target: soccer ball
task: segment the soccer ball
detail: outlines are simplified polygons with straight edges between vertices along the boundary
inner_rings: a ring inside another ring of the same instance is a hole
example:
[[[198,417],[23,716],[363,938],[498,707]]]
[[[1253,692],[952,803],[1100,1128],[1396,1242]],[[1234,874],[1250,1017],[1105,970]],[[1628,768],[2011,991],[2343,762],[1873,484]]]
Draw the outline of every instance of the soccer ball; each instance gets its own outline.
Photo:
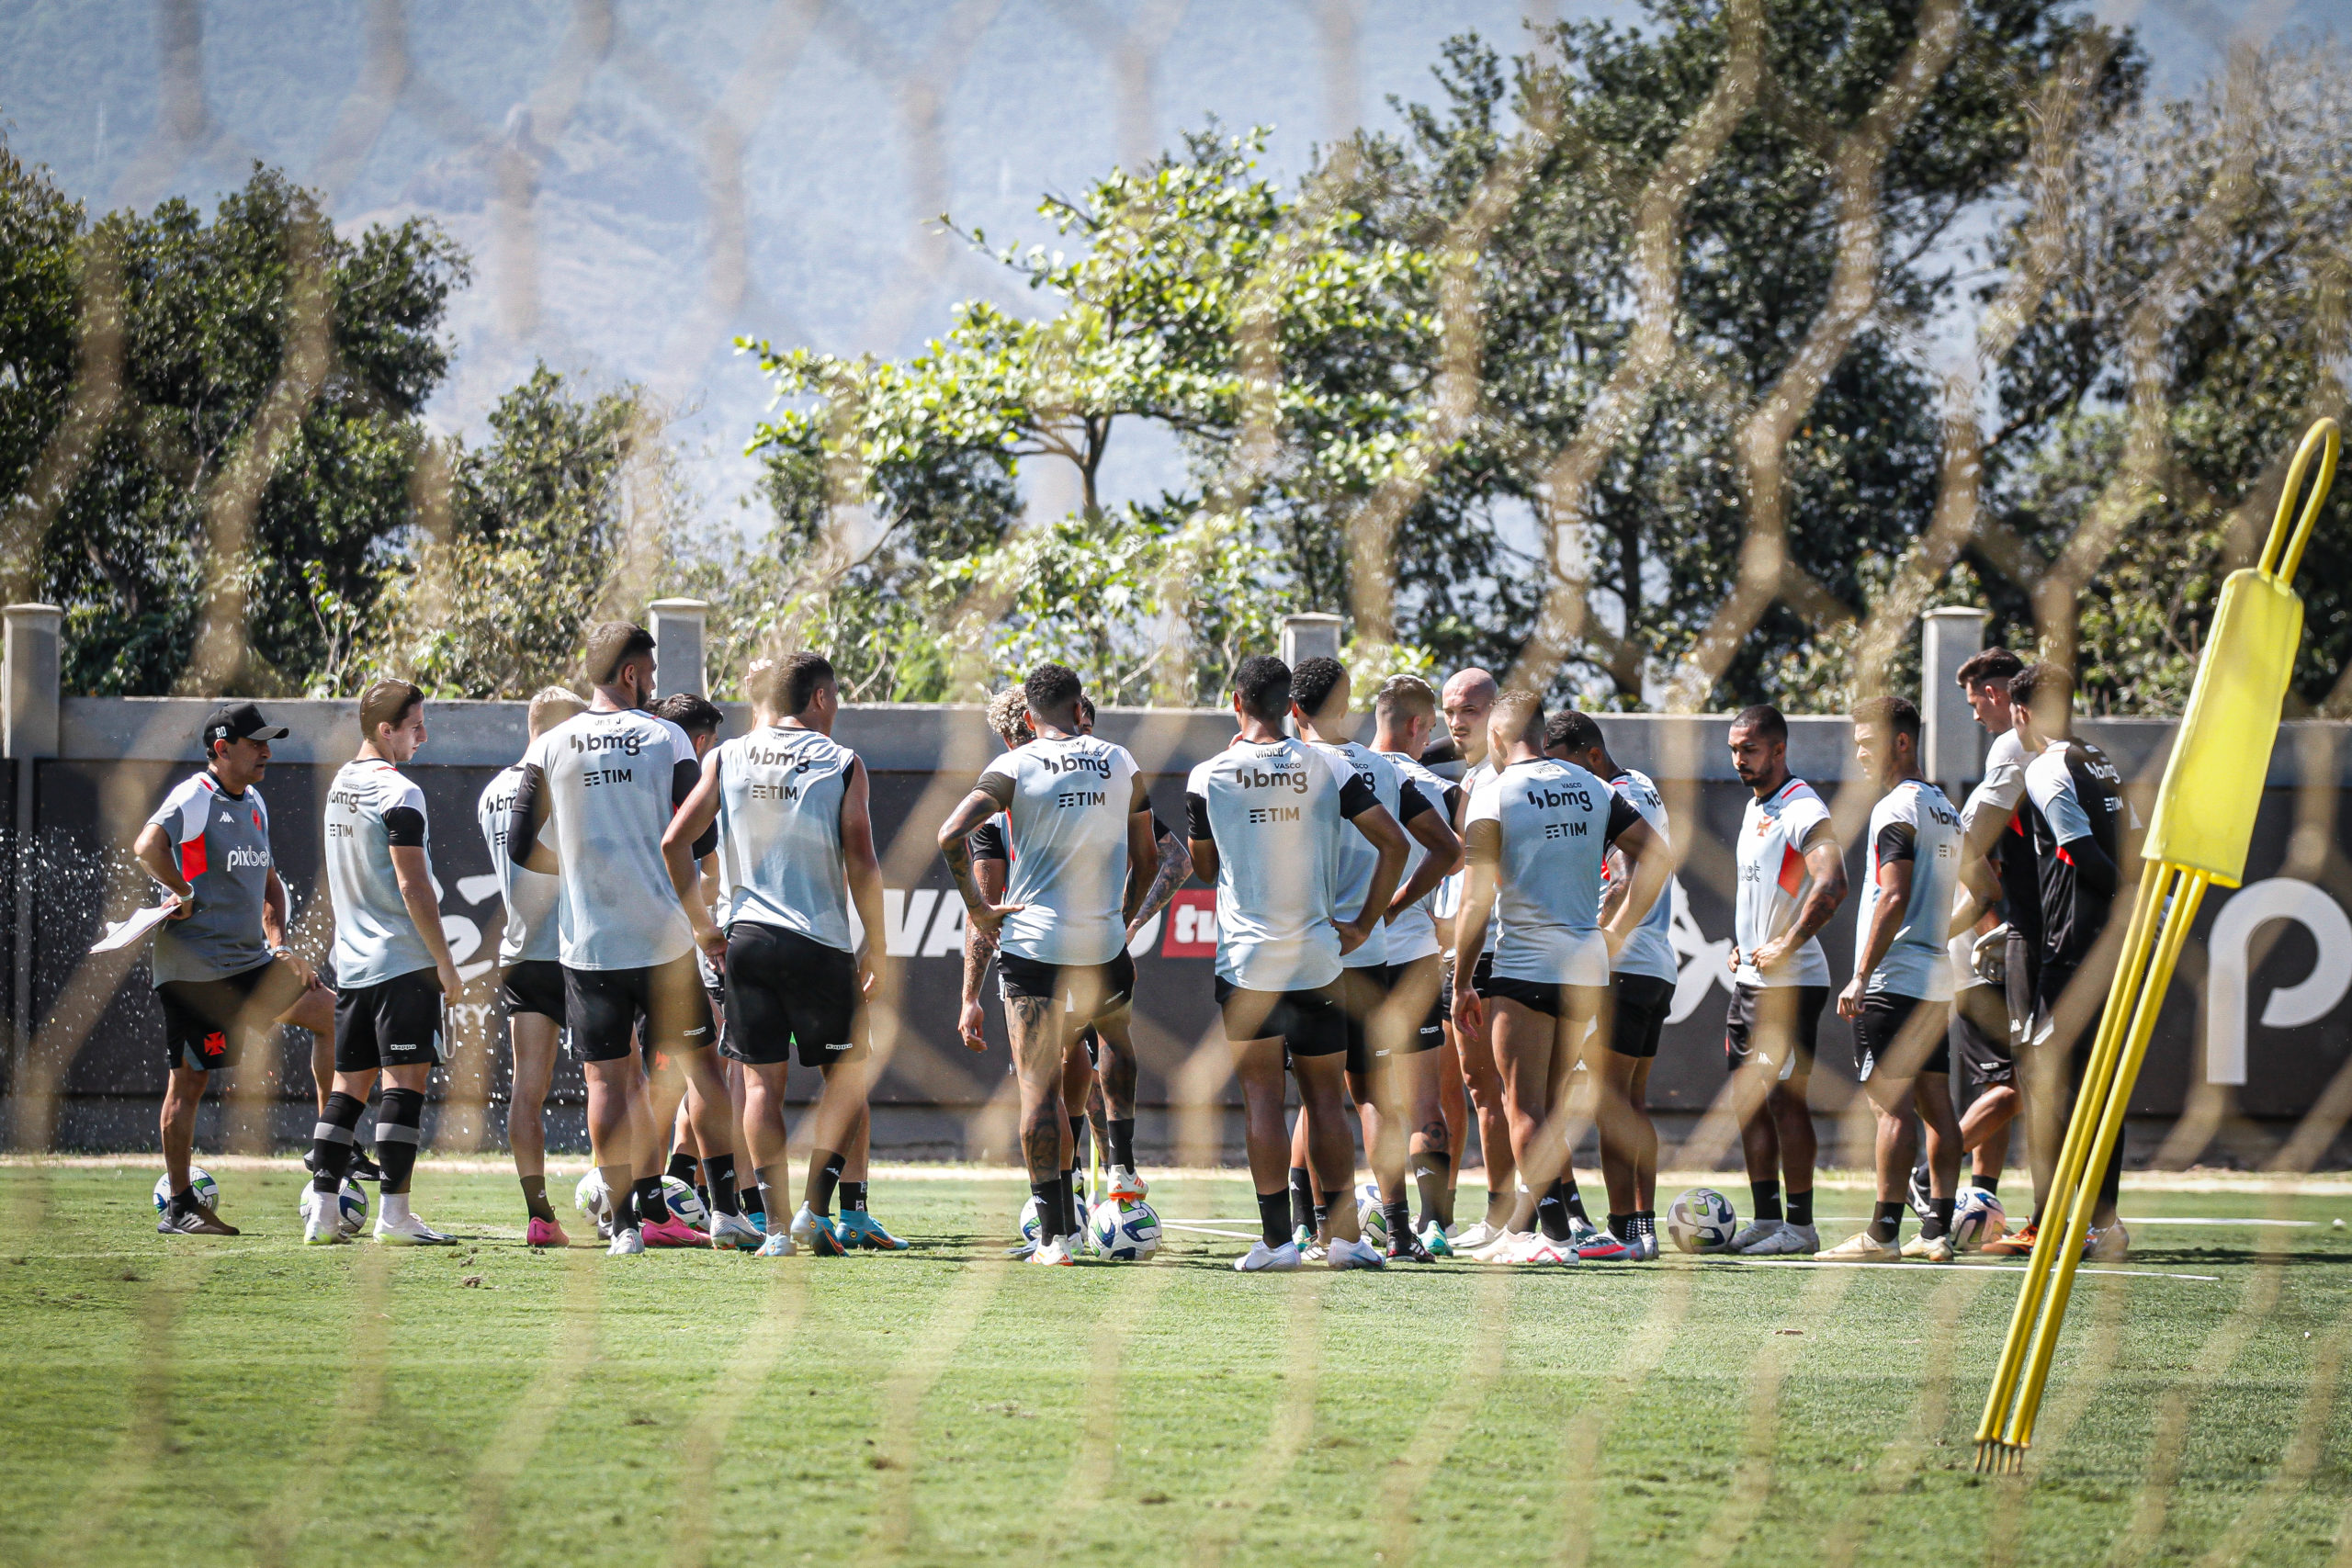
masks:
[[[345,1179],[339,1195],[340,1205],[339,1226],[342,1234],[347,1236],[357,1235],[366,1224],[369,1209],[369,1200],[364,1189],[355,1179]],[[298,1213],[307,1221],[314,1190],[306,1184],[298,1197]]]
[[[1987,1242],[2000,1238],[2006,1232],[2006,1211],[1996,1194],[1972,1187],[1961,1195],[1952,1219],[1952,1235],[1955,1247],[1962,1251],[1975,1251]]]
[[[1374,1182],[1361,1183],[1357,1190],[1359,1229],[1363,1239],[1375,1247],[1385,1249],[1388,1244],[1389,1238],[1385,1211],[1378,1185]]]
[[[709,1228],[709,1212],[694,1186],[679,1178],[664,1175],[661,1179],[661,1190],[664,1200],[673,1215],[697,1231],[707,1234]]]
[[[1024,1203],[1020,1213],[1018,1226],[1019,1239],[1034,1247],[1039,1240],[1039,1215],[1037,1201],[1034,1193]]]
[[[1686,1253],[1719,1252],[1728,1245],[1737,1227],[1736,1216],[1728,1200],[1711,1188],[1695,1188],[1675,1199],[1668,1213],[1668,1231],[1678,1248]]]
[[[1096,1205],[1091,1213],[1089,1227],[1095,1252],[1103,1258],[1117,1261],[1136,1261],[1149,1257],[1159,1247],[1162,1231],[1157,1214],[1145,1201],[1111,1199]]]
[[[220,1199],[218,1185],[210,1175],[200,1168],[191,1166],[189,1169],[190,1190],[197,1201],[205,1208],[218,1210]],[[167,1174],[159,1178],[153,1189],[153,1205],[159,1216],[166,1212],[173,1193]]]
[[[609,1192],[599,1170],[592,1167],[582,1178],[575,1190],[575,1208],[584,1216],[600,1223],[608,1222],[610,1214]]]

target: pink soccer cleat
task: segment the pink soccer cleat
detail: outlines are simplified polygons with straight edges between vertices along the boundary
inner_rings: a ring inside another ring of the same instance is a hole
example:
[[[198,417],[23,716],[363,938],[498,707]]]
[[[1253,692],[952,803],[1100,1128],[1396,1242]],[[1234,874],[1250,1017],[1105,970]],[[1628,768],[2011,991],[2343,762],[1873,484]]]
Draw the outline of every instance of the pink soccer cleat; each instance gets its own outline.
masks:
[[[647,1247],[708,1247],[710,1244],[708,1237],[698,1232],[673,1214],[661,1221],[643,1224],[640,1227],[641,1239]]]
[[[551,1247],[568,1247],[570,1244],[568,1235],[558,1222],[531,1217],[526,1227],[526,1245],[532,1248]]]

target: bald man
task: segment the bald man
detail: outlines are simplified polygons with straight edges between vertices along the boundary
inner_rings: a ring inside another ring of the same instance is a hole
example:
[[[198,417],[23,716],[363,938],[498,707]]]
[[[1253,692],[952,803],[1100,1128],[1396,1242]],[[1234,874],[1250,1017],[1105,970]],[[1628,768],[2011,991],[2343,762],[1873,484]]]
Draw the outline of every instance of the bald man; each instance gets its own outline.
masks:
[[[1464,1037],[1449,1018],[1448,1026],[1477,1122],[1488,1194],[1485,1217],[1453,1239],[1453,1250],[1464,1251],[1487,1245],[1504,1235],[1514,1205],[1517,1171],[1511,1150],[1501,1078],[1487,1033]],[[1440,707],[1465,772],[1461,783],[1460,811],[1466,813],[1470,795],[1495,771],[1488,759],[1488,718],[1500,692],[1493,673],[1475,667],[1457,671],[1444,682]],[[1446,884],[1441,928],[1450,945],[1464,874],[1458,873]],[[1478,963],[1481,953],[1454,954],[1454,962]],[[1485,927],[1491,942],[1498,925],[1489,918]],[[1453,986],[1451,968],[1442,980],[1449,996]],[[1458,836],[1466,825],[1459,818],[1453,825]]]

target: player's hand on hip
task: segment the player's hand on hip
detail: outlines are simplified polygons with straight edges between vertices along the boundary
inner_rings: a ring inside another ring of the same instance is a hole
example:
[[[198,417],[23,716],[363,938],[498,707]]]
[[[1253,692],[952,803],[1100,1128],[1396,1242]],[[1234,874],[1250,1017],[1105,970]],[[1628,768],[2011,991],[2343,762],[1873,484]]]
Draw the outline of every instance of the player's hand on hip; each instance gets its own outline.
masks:
[[[984,1031],[985,1017],[981,1003],[976,998],[966,1002],[962,1008],[959,1019],[959,1033],[967,1047],[975,1052],[986,1052],[987,1046]]]
[[[1857,976],[1840,993],[1838,1002],[1838,1011],[1840,1016],[1849,1020],[1859,1018],[1866,990],[1865,977]]]
[[[728,938],[724,931],[714,924],[706,926],[695,932],[695,939],[703,954],[716,966],[723,967],[728,947]]]
[[[166,893],[165,906],[170,911],[165,918],[169,920],[184,920],[195,913],[196,902],[192,889],[188,895]]]
[[[984,901],[967,908],[967,925],[984,935],[996,936],[1009,915],[1025,908],[1025,905],[1018,904],[995,905]]]
[[[1342,921],[1334,923],[1339,938],[1340,953],[1344,956],[1363,945],[1369,935],[1369,927],[1360,922]]]

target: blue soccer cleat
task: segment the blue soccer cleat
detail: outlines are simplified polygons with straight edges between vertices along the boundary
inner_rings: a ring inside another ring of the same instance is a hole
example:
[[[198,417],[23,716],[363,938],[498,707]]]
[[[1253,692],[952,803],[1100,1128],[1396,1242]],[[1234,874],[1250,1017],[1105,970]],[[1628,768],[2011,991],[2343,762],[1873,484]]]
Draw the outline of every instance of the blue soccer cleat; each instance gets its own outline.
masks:
[[[843,1209],[838,1223],[842,1241],[845,1247],[890,1251],[909,1249],[910,1243],[891,1235],[865,1211]]]

